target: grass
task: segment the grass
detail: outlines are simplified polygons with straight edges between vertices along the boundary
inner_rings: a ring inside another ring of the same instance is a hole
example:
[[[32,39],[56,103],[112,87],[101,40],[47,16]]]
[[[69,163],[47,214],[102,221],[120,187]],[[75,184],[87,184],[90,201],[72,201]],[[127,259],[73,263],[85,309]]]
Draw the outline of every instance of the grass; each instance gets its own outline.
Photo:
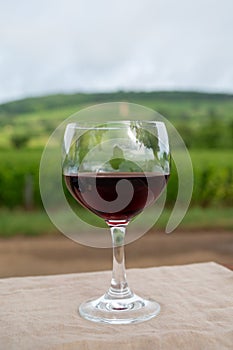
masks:
[[[9,211],[11,210],[2,209],[0,212],[0,237],[11,237],[17,235],[33,236],[37,236],[46,233],[48,234],[58,232],[54,226],[50,221],[46,213],[42,211],[35,211],[33,212],[29,211],[17,210]]]
[[[188,211],[186,215],[177,229],[185,230],[186,229],[197,230],[206,229],[214,231],[215,230],[233,230],[233,221],[232,208],[223,208],[213,207],[207,208],[195,207],[191,207]],[[168,220],[170,214],[170,210],[165,210],[158,222],[158,228],[164,228]]]
[[[32,236],[38,236],[44,234],[54,234],[59,233],[57,229],[51,222],[47,215],[44,211],[32,211],[14,210],[12,211],[4,209],[0,209],[0,237],[7,238],[17,235]],[[182,222],[177,229],[184,230],[199,230],[206,229],[214,231],[223,230],[233,230],[233,221],[232,208],[204,208],[195,207],[189,209],[189,210]],[[164,230],[170,214],[170,210],[166,209],[154,227],[155,229]],[[146,219],[146,213],[145,215],[145,221]]]

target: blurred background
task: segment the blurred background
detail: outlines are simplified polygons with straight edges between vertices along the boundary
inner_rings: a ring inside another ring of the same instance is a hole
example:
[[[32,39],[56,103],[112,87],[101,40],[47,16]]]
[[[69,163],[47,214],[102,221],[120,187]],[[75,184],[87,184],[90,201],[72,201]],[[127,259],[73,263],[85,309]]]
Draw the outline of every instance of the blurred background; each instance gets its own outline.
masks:
[[[189,211],[176,231],[168,236],[163,231],[176,198],[176,173],[172,174],[168,187],[168,193],[165,211],[152,230],[140,239],[126,247],[127,267],[138,267],[181,264],[205,261],[215,261],[228,266],[233,266],[233,67],[233,50],[230,44],[233,33],[232,11],[233,5],[231,0],[214,1],[157,0],[121,1],[116,2],[83,0],[35,1],[23,0],[19,3],[15,0],[10,0],[1,5],[0,24],[0,190],[0,277],[61,273],[111,269],[111,251],[85,247],[71,241],[58,232],[45,213],[40,197],[38,178],[40,158],[49,136],[62,121],[80,109],[102,102],[125,101],[140,104],[156,110],[173,123],[183,138],[190,152],[194,169],[194,191]]]

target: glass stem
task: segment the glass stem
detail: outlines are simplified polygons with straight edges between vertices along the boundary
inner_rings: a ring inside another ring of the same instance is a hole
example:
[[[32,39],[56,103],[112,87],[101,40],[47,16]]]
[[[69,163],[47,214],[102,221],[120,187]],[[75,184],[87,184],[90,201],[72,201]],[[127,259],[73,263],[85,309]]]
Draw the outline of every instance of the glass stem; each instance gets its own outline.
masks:
[[[113,249],[113,267],[112,274],[111,285],[107,293],[108,297],[113,298],[119,299],[123,298],[132,297],[133,294],[129,288],[126,278],[125,265],[124,248],[125,234],[126,230],[126,226],[122,225],[123,226],[114,226],[110,227],[112,239]]]

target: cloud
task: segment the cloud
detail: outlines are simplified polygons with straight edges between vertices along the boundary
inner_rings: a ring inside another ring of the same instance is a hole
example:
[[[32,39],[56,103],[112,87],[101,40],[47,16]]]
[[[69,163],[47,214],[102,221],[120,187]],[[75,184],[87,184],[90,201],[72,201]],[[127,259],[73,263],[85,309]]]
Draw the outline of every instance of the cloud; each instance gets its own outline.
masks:
[[[233,10],[233,0],[223,0],[219,2],[197,0],[194,2],[190,0],[146,0],[110,2],[106,0],[95,1],[91,0],[46,0],[35,1],[23,0],[19,2],[10,0],[1,5],[0,32],[0,101],[41,94],[70,91],[95,91],[124,89],[132,90],[173,89],[194,89],[233,92],[233,50],[231,45],[233,30],[232,14]]]

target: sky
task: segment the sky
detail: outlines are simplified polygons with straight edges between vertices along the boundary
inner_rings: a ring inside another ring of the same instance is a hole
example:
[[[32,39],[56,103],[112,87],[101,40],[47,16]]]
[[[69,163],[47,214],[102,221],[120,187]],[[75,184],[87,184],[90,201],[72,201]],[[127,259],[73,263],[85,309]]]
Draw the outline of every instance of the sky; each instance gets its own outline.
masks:
[[[233,93],[233,0],[119,0],[115,1],[103,0],[0,0],[0,103],[30,96],[39,96],[47,94],[77,92],[95,92],[123,90],[147,91],[156,90],[190,90]]]

